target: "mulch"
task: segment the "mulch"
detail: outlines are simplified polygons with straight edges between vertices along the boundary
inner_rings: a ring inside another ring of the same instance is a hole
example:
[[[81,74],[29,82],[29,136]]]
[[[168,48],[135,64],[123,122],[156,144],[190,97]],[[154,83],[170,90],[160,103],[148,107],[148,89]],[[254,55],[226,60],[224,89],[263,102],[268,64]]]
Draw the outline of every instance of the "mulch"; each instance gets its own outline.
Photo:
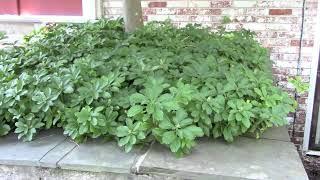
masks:
[[[301,155],[301,158],[303,162],[305,169],[308,175],[310,180],[320,180],[320,157],[317,156]]]

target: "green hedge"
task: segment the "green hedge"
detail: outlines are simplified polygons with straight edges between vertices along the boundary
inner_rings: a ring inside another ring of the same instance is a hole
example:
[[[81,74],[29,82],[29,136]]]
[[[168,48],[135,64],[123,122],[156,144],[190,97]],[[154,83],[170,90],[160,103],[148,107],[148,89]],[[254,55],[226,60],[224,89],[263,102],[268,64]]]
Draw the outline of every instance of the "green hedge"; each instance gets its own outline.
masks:
[[[238,136],[248,132],[255,133],[257,136],[269,127],[283,125],[287,123],[285,118],[290,111],[294,111],[295,101],[273,84],[271,65],[267,50],[254,40],[253,34],[246,30],[227,32],[222,29],[215,33],[196,25],[189,25],[184,28],[177,28],[167,22],[161,23],[151,23],[131,34],[124,33],[122,20],[101,20],[95,23],[50,25],[26,37],[23,46],[10,48],[0,52],[0,135],[5,135],[11,130],[18,134],[24,141],[30,141],[40,129],[48,129],[54,127],[62,127],[66,135],[79,142],[83,142],[88,138],[96,138],[100,137],[116,139],[119,145],[124,147],[125,151],[130,151],[134,145],[143,144],[156,140],[178,155],[188,153],[194,145],[197,137],[207,136],[215,138],[222,137],[230,143]]]

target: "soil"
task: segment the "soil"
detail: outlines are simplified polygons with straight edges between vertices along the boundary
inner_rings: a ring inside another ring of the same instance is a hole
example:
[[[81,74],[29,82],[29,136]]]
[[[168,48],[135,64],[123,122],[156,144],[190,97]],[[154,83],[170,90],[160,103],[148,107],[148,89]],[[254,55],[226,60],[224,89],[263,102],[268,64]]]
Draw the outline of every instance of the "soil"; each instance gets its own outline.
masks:
[[[301,155],[301,158],[303,162],[304,166],[310,180],[320,180],[320,157],[317,156]]]

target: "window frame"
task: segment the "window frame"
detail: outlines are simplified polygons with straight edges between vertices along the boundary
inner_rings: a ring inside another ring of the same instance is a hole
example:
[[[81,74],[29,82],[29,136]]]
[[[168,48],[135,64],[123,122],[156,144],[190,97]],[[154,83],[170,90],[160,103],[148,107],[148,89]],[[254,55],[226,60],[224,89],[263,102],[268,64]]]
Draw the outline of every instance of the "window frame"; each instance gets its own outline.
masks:
[[[318,66],[320,65],[320,12],[320,1],[318,1],[317,18],[316,28],[315,35],[312,60],[311,67],[310,79],[308,96],[307,107],[306,117],[305,124],[304,132],[303,145],[303,150],[306,154],[320,156],[320,151],[318,150],[312,149],[313,147],[312,148],[313,144],[309,142],[314,138],[311,138],[311,136],[314,131],[314,124],[316,124],[313,120],[315,104],[316,86]]]
[[[82,0],[82,16],[71,16],[51,15],[0,15],[0,22],[29,22],[36,23],[55,22],[84,22],[92,20],[95,20],[97,17],[97,8],[98,10],[97,3],[98,5],[97,0]]]

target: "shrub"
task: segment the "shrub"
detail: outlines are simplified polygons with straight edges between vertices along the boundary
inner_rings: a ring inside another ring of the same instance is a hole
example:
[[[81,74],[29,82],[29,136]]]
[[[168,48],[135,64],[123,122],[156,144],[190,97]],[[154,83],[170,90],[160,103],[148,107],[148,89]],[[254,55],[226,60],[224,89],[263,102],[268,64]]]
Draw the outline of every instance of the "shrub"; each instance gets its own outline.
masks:
[[[184,28],[177,28],[167,22],[161,23],[151,23],[131,34],[124,33],[122,20],[101,20],[95,23],[79,24],[62,24],[46,26],[26,37],[23,46],[6,49],[0,55],[0,135],[5,135],[11,130],[18,134],[25,141],[31,141],[38,130],[61,126],[67,135],[78,142],[82,142],[89,138],[106,137],[116,139],[119,145],[124,147],[128,153],[134,145],[147,143],[156,140],[178,155],[188,153],[194,145],[197,137],[207,136],[215,138],[222,137],[230,143],[235,137],[249,132],[259,134],[270,127],[283,125],[287,123],[285,118],[290,111],[294,111],[294,102],[288,95],[273,84],[270,61],[267,50],[259,45],[254,39],[253,33],[246,30],[227,32],[223,30],[214,33],[197,25],[189,25]]]
[[[6,37],[6,33],[1,31],[0,32],[0,40],[7,38]]]

